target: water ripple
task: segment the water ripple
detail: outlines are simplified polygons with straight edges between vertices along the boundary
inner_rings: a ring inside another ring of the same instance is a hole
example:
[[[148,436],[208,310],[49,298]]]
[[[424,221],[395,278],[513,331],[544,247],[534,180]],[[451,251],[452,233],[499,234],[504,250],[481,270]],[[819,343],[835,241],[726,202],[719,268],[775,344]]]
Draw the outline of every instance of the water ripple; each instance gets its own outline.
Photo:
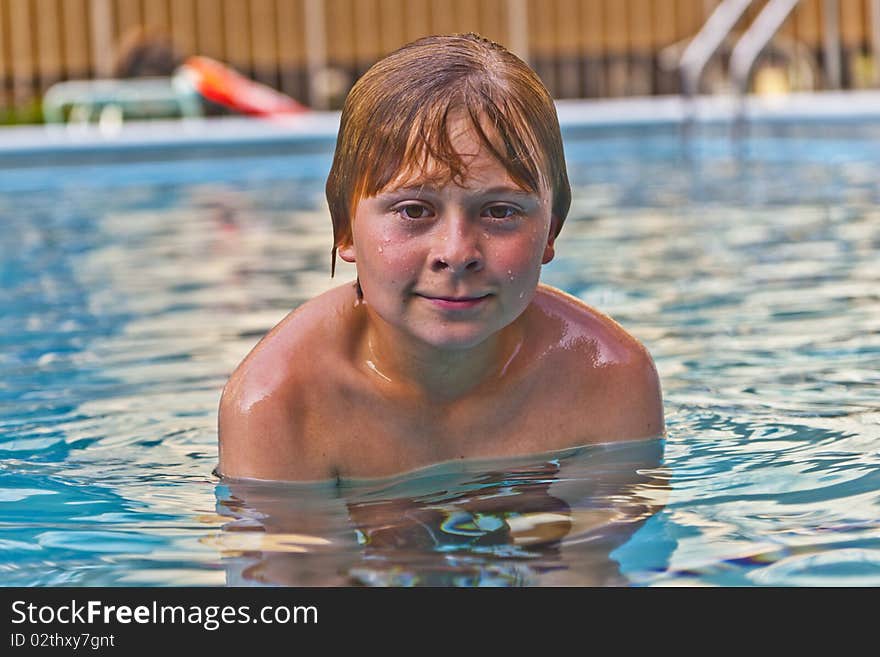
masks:
[[[694,147],[699,160],[683,160],[678,136],[639,130],[596,134],[566,143],[574,195],[571,213],[543,278],[609,313],[649,347],[662,378],[669,429],[662,463],[651,465],[612,450],[583,451],[556,473],[553,459],[492,472],[481,462],[468,471],[433,470],[345,491],[350,509],[296,489],[233,494],[210,476],[216,461],[216,408],[225,378],[261,335],[299,303],[331,287],[325,255],[333,237],[321,187],[330,153],[233,159],[190,166],[168,163],[53,171],[4,171],[0,206],[5,233],[0,252],[4,312],[0,316],[0,577],[9,585],[153,585],[272,584],[285,577],[302,583],[492,585],[631,583],[639,585],[878,585],[880,427],[876,391],[880,378],[880,185],[875,174],[880,157],[870,126],[841,126],[819,138],[791,125],[772,134],[757,132],[746,146],[748,161],[731,160],[728,140],[708,131]],[[312,510],[322,530],[306,531],[289,512],[291,494]],[[304,535],[327,539],[329,548],[302,541]],[[340,263],[339,279],[353,278],[353,267]]]

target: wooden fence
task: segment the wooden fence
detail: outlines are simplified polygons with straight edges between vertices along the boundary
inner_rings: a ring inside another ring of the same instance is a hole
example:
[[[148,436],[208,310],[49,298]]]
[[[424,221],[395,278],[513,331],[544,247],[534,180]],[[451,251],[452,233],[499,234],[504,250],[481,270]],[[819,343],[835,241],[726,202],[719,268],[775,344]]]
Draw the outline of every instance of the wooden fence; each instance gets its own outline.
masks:
[[[123,46],[134,31],[145,28],[166,35],[178,55],[203,54],[226,61],[246,74],[317,107],[337,107],[355,78],[380,57],[413,38],[432,33],[474,31],[505,44],[532,64],[557,98],[574,98],[677,93],[680,85],[673,64],[683,45],[696,33],[717,4],[717,0],[0,0],[0,108],[35,103],[51,84],[63,80],[112,76]],[[877,68],[872,55],[877,49],[880,0],[802,0],[776,38],[776,56],[800,58],[810,74],[794,84],[815,88],[876,86]],[[764,6],[764,0],[756,0],[750,10],[752,18]]]

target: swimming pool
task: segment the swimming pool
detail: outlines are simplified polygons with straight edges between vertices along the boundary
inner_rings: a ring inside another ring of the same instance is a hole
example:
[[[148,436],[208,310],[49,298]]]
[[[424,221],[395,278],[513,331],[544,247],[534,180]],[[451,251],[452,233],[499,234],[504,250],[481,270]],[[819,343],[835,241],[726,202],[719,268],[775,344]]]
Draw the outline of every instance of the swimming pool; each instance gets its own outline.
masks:
[[[216,408],[224,379],[264,332],[299,303],[334,284],[328,276],[330,230],[322,183],[330,164],[333,116],[300,132],[220,130],[213,138],[166,130],[159,146],[133,140],[0,137],[0,220],[3,224],[0,380],[0,579],[3,585],[114,586],[329,584],[398,585],[880,585],[880,179],[880,115],[814,111],[810,116],[767,110],[740,142],[731,142],[727,118],[710,116],[682,143],[678,110],[661,102],[641,106],[621,121],[620,105],[560,106],[575,201],[545,279],[609,313],[650,347],[662,379],[668,428],[667,440],[591,447],[519,459],[441,465],[381,481],[346,482],[343,487],[228,483],[216,480]],[[337,280],[349,280],[353,271],[345,265]]]

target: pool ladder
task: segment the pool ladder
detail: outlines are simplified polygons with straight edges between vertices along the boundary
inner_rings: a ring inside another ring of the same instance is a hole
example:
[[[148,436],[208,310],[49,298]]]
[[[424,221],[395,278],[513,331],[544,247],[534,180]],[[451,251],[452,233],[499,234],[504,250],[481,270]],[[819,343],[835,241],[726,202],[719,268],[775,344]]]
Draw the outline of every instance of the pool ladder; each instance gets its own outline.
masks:
[[[690,127],[694,119],[693,102],[698,94],[700,79],[705,68],[713,55],[732,31],[753,0],[723,0],[715,9],[699,32],[690,42],[679,60],[679,67],[684,98],[691,104],[686,115],[686,128]],[[765,6],[733,48],[729,64],[729,73],[737,99],[736,124],[741,125],[745,119],[745,102],[752,70],[756,60],[797,4],[799,0],[768,0]]]

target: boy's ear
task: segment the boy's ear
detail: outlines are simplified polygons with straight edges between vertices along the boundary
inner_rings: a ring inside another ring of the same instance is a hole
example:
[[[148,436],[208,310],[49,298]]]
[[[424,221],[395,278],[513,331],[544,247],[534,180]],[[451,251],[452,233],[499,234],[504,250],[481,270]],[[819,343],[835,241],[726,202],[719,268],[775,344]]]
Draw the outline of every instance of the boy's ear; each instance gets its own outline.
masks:
[[[547,243],[545,246],[542,258],[542,264],[547,264],[554,258],[555,252],[554,243],[559,230],[560,223],[556,215],[552,215],[550,228]]]
[[[348,244],[337,249],[337,253],[343,261],[350,263],[356,262],[356,255],[355,248],[353,242],[349,242]]]

